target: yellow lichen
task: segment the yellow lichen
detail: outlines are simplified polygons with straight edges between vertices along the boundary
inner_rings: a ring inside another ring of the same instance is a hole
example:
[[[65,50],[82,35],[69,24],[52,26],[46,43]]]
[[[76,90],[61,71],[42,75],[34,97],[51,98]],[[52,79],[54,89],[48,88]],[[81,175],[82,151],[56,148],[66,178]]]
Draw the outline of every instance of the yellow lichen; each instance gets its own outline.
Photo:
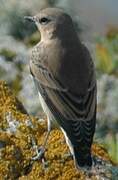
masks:
[[[54,179],[61,180],[78,180],[76,179],[85,180],[87,175],[82,171],[75,169],[74,162],[71,157],[65,155],[69,154],[69,150],[65,142],[64,137],[62,133],[59,129],[53,129],[50,134],[48,141],[47,149],[46,150],[45,157],[47,161],[47,168],[44,169],[42,162],[38,161],[32,162],[31,159],[35,154],[32,143],[33,141],[39,146],[43,144],[44,139],[46,131],[46,123],[37,121],[37,119],[29,116],[26,112],[21,104],[14,96],[7,86],[4,82],[0,82],[0,143],[3,147],[0,148],[0,157],[1,155],[0,164],[0,175],[1,179],[14,179],[19,178],[19,180],[43,180],[41,179],[50,180]],[[111,160],[106,151],[103,147],[96,144],[92,145],[92,153],[100,158],[105,160],[111,162]],[[10,132],[9,127],[10,126],[9,122],[10,120],[14,122],[18,122],[18,125],[15,130]],[[91,179],[97,180],[96,175],[91,175]],[[27,121],[30,121],[31,126],[27,124]]]

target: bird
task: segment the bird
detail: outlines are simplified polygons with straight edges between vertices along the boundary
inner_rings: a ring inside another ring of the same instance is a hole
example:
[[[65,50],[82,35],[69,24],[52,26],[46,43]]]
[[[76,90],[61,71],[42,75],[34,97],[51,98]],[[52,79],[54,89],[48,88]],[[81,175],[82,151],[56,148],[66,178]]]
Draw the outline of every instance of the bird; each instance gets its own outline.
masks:
[[[64,135],[68,146],[73,157],[76,168],[91,169],[93,163],[91,151],[91,147],[93,142],[93,137],[95,132],[96,120],[96,99],[97,89],[96,82],[95,69],[94,64],[89,51],[85,45],[81,41],[72,19],[70,15],[66,13],[63,9],[55,7],[48,7],[41,10],[37,15],[33,16],[27,16],[24,18],[35,23],[40,33],[41,37],[40,41],[33,47],[30,57],[30,70],[37,88],[41,104],[42,107],[47,116],[47,123],[48,129],[46,137],[37,157],[41,159],[41,155],[45,152],[45,147],[47,143],[48,137],[54,122],[58,124]]]

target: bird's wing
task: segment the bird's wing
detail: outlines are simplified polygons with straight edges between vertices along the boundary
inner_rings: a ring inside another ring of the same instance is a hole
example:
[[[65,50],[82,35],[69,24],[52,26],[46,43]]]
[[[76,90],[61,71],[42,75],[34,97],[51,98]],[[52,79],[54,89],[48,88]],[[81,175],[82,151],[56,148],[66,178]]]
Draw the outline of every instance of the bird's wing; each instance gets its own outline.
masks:
[[[69,89],[63,87],[59,82],[60,81],[55,80],[51,75],[46,69],[39,68],[40,70],[40,78],[42,75],[42,77],[45,81],[49,83],[49,87],[47,83],[46,85],[39,80],[36,75],[33,74],[33,72],[31,72],[34,78],[36,86],[38,87],[39,91],[41,91],[40,87],[41,88],[42,87],[50,100],[61,114],[67,119],[76,120],[80,120],[85,121],[85,119],[88,120],[90,120],[92,115],[93,115],[95,109],[96,99],[96,84],[93,76],[88,86],[88,91],[87,89],[86,94],[82,95],[75,94]]]

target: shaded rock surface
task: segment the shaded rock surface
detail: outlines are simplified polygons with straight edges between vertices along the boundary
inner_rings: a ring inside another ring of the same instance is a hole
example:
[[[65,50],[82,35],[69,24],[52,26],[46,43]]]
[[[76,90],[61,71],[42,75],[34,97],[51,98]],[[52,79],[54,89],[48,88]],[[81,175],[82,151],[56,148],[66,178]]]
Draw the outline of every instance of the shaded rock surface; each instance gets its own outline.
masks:
[[[46,151],[45,156],[47,163],[45,168],[41,161],[32,161],[31,159],[35,154],[35,146],[39,146],[43,144],[45,134],[46,130],[46,123],[41,119],[30,117],[27,113],[23,106],[13,94],[6,84],[5,82],[0,81],[0,179],[13,179],[26,180],[28,179],[33,180],[37,179],[42,180],[42,179],[49,180],[55,179],[60,180],[77,180],[75,179],[86,180],[93,179],[98,180],[107,179],[111,179],[115,180],[118,176],[118,170],[116,166],[112,161],[109,156],[107,152],[102,146],[93,143],[92,149],[92,153],[96,161],[96,166],[92,172],[86,173],[81,170],[75,170],[74,163],[71,157],[67,156],[69,150],[65,142],[64,137],[62,133],[59,129],[53,129],[50,134]]]

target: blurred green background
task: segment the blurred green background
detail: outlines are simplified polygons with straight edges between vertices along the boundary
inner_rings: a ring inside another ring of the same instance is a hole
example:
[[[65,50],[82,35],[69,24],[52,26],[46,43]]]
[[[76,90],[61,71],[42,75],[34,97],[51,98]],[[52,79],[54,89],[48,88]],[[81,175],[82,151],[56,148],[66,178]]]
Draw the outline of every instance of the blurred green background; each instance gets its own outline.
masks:
[[[26,1],[8,0],[0,0],[0,80],[5,80],[13,90],[15,94],[20,100],[24,105],[28,113],[39,116],[39,119],[42,112],[37,93],[32,79],[30,75],[28,66],[29,60],[29,54],[32,48],[40,39],[40,35],[35,26],[31,24],[24,21],[23,17],[26,15],[33,15],[37,13],[41,8],[49,6],[55,6],[62,7],[72,16],[78,31],[78,34],[89,49],[93,57],[96,68],[96,72],[98,87],[98,93],[97,124],[95,137],[95,141],[99,143],[104,145],[109,152],[112,158],[116,162],[118,162],[118,12],[116,7],[118,7],[118,0],[100,0],[98,3],[98,0],[72,0],[30,0]]]

